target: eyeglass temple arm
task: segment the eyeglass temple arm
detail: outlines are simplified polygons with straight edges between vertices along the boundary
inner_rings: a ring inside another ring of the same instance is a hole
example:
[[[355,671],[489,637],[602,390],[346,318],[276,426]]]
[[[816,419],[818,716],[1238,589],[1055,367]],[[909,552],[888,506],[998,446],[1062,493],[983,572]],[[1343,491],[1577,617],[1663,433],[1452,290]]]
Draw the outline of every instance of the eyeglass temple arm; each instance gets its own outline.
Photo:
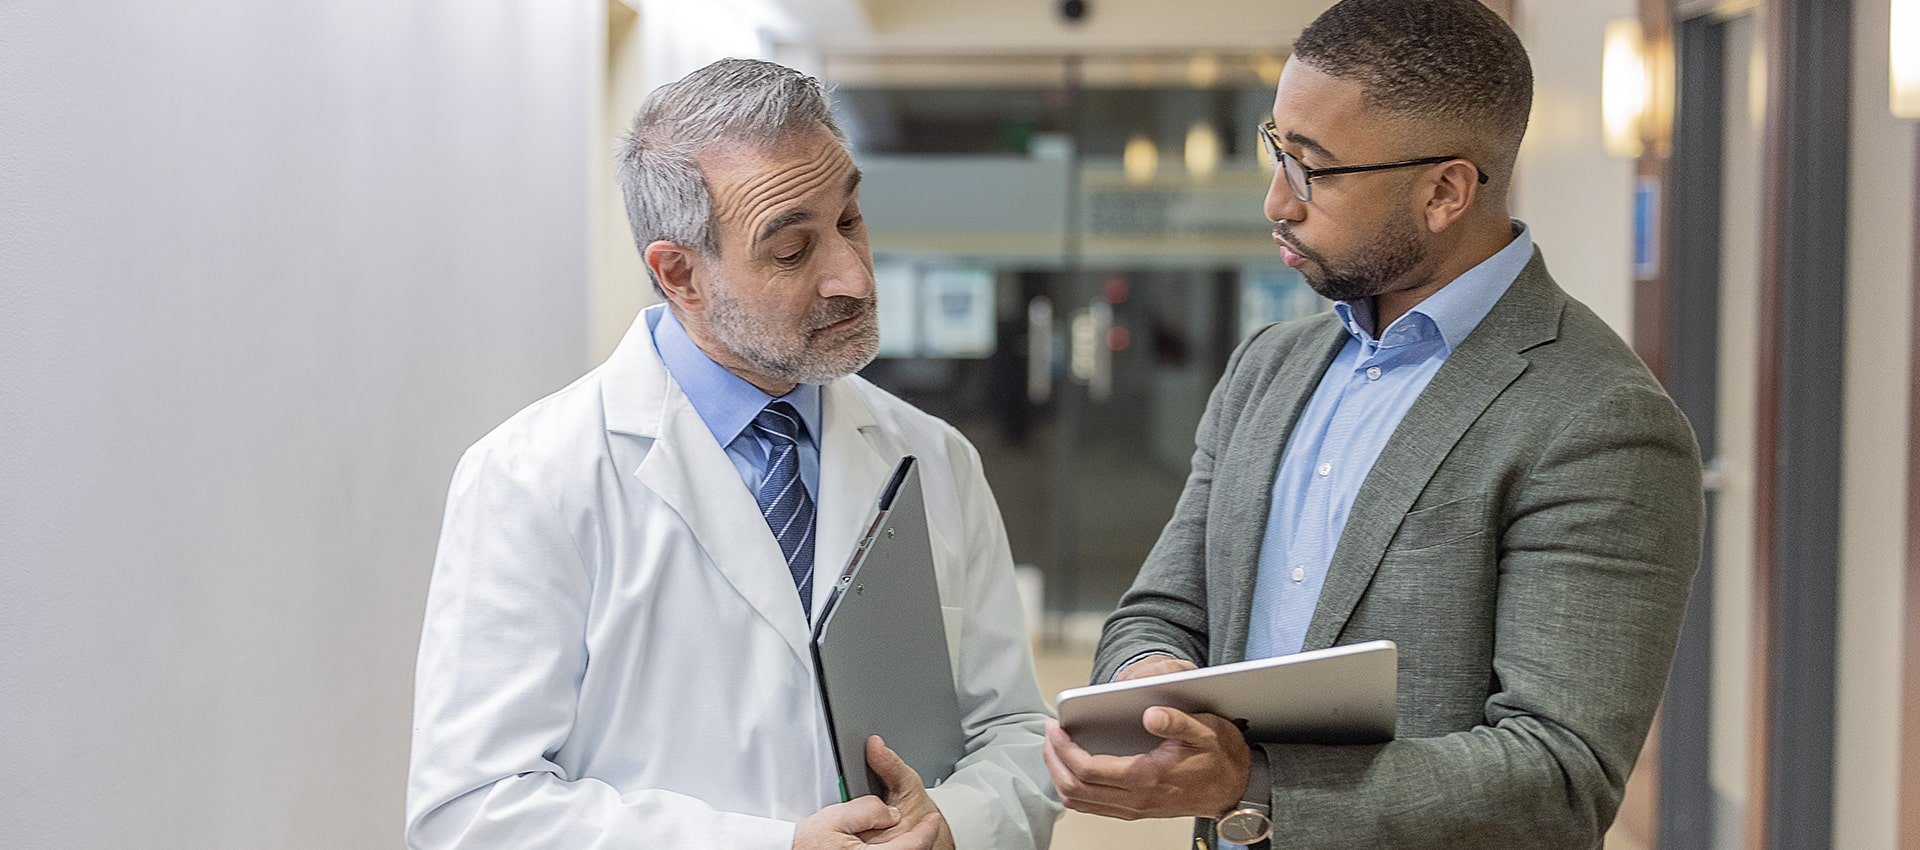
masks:
[[[1451,161],[1457,159],[1473,164],[1464,158],[1456,156],[1440,156],[1392,162],[1349,166],[1339,166],[1316,169],[1304,169],[1309,179],[1321,176],[1329,176],[1417,166]],[[1489,176],[1475,165],[1477,181],[1482,184],[1488,183]]]

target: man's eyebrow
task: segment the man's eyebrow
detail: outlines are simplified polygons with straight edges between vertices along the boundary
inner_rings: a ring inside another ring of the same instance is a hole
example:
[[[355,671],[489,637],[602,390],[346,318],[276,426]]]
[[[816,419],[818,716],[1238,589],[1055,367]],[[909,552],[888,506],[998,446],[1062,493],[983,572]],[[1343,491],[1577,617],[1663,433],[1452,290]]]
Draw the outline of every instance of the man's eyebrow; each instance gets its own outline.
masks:
[[[805,222],[813,218],[815,214],[810,210],[802,208],[793,210],[777,216],[768,222],[755,240],[756,245],[763,243],[785,228]]]
[[[1310,150],[1326,160],[1338,161],[1338,157],[1314,139],[1294,131],[1288,131],[1284,137],[1286,141]]]
[[[815,217],[814,211],[802,208],[793,210],[775,217],[764,226],[755,241],[756,245],[763,243],[785,228],[804,223]],[[845,185],[845,194],[850,198],[861,183],[863,173],[855,167]]]

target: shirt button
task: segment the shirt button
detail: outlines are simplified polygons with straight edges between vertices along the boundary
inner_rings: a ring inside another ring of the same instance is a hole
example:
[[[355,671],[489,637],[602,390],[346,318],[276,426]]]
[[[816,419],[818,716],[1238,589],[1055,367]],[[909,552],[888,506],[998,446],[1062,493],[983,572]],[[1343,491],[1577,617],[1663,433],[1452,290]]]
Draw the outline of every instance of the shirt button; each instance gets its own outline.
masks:
[[[1332,467],[1331,463],[1322,463],[1317,469],[1318,475],[1324,477],[1330,474]]]
[[[1382,371],[1380,367],[1374,366],[1376,367],[1369,367],[1366,372],[1367,376],[1370,381],[1377,381],[1382,375]]]
[[[1291,573],[1292,580],[1297,583],[1303,581],[1305,577],[1305,571],[1303,567],[1295,567]]]

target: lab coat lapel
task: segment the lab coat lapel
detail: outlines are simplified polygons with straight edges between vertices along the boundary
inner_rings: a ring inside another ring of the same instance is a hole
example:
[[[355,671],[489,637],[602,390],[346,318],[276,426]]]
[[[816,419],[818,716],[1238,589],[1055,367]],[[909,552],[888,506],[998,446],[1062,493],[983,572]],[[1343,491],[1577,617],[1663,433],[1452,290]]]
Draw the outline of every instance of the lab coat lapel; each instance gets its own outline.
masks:
[[[662,363],[652,343],[651,328],[657,317],[651,309],[639,318],[606,365],[603,395],[609,430],[653,440],[646,455],[632,474],[678,513],[715,568],[771,627],[781,634],[801,662],[810,665],[809,630],[781,550],[734,466]]]
[[[816,507],[816,544],[813,612],[820,614],[833,584],[849,558],[898,457],[888,457],[880,446],[877,421],[847,378],[822,386],[823,416],[821,441],[820,492]]]

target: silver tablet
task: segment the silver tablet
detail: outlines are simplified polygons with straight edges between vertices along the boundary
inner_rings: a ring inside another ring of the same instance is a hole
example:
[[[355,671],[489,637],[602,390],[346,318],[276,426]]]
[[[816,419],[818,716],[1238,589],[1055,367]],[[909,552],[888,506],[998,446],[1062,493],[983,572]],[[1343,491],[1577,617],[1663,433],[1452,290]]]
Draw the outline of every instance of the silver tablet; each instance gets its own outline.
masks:
[[[1378,640],[1289,655],[1061,691],[1057,705],[1061,725],[1077,744],[1092,754],[1133,755],[1150,751],[1163,740],[1144,730],[1142,714],[1152,706],[1166,706],[1190,713],[1207,712],[1232,720],[1246,730],[1250,741],[1316,743],[1374,743],[1392,740],[1396,731],[1397,647],[1392,641]]]
[[[949,776],[966,752],[963,720],[951,668],[929,536],[929,527],[914,457],[903,457],[880,496],[869,524],[832,591],[817,623],[812,645],[845,800],[886,791],[867,767],[864,744],[870,735],[880,735],[930,787]]]

